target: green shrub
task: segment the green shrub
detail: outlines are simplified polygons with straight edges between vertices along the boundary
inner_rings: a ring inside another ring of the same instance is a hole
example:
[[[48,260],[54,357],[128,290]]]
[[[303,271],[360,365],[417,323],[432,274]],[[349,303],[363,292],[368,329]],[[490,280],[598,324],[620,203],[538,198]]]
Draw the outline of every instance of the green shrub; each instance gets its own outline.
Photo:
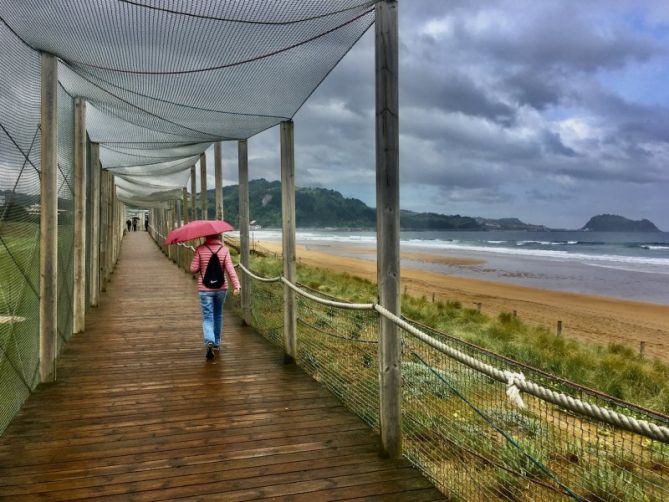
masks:
[[[626,471],[614,468],[610,466],[605,467],[597,465],[583,470],[581,481],[583,488],[582,497],[589,502],[608,502],[649,501],[650,499],[645,495],[643,490],[636,481],[633,475]]]

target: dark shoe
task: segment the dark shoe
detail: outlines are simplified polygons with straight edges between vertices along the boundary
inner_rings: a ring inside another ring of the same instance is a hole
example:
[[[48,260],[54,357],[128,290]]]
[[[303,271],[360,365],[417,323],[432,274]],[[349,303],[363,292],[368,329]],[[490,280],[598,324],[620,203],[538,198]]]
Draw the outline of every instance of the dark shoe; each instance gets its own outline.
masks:
[[[206,359],[209,360],[213,359],[215,357],[213,351],[213,346],[214,346],[212,342],[208,342],[207,346]]]

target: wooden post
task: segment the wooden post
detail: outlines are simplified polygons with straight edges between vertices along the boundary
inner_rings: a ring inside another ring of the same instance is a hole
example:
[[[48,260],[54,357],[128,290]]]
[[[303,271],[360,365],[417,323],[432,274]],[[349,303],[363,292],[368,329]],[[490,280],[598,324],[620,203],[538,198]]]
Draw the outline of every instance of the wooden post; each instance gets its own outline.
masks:
[[[175,226],[176,214],[174,201],[171,205],[172,207],[167,210],[167,226],[165,234],[166,236]],[[168,256],[170,260],[175,261],[175,246],[167,246],[167,250]]]
[[[85,326],[86,290],[86,176],[86,103],[83,97],[77,97],[74,101],[74,179],[74,229],[73,274],[74,272],[72,305],[73,311],[73,334],[84,332]]]
[[[513,310],[512,315],[513,318],[516,318],[517,316],[517,311],[515,310]]]
[[[383,0],[376,3],[375,42],[376,89],[376,171],[377,227],[377,276],[380,304],[394,314],[400,315],[399,283],[400,279],[399,240],[400,235],[399,216],[399,133],[398,80],[398,32],[396,0]],[[401,455],[401,356],[399,331],[396,325],[384,317],[379,318],[379,337],[380,420],[382,447],[387,456],[398,459]]]
[[[115,191],[115,184],[114,175],[110,175],[110,239],[109,244],[110,248],[108,268],[107,272],[109,281],[113,272],[116,259],[116,251],[117,229],[116,222],[118,218],[118,209],[116,204]]]
[[[559,320],[557,322],[557,336],[561,336],[562,334],[562,322],[563,321]]]
[[[646,342],[644,341],[640,341],[639,346],[639,354],[640,358],[644,358],[645,352]]]
[[[118,216],[119,209],[116,197],[116,189],[114,175],[111,175],[110,203],[111,212],[110,225],[111,226],[110,233],[111,237],[110,244],[111,248],[109,268],[108,272],[110,281],[115,268],[117,256],[117,243],[119,238],[118,234],[119,228],[117,224],[119,219]]]
[[[201,219],[206,220],[208,219],[208,207],[207,184],[207,175],[206,158],[206,154],[204,151],[200,156],[200,172],[201,180],[200,178],[201,188],[200,194],[201,200],[201,208],[202,214]]]
[[[90,249],[91,253],[89,276],[90,274],[89,290],[90,304],[93,308],[98,306],[100,293],[99,272],[100,248],[99,244],[100,234],[100,197],[101,193],[100,176],[100,168],[99,143],[91,143],[91,215],[89,216],[91,220],[91,245]]]
[[[55,56],[47,53],[41,53],[41,155],[40,194],[40,382],[54,381],[56,377],[57,329],[57,317],[58,225],[58,211],[57,148],[58,142],[57,119],[58,64]]]
[[[435,303],[435,294],[433,291],[432,296],[432,303]]]
[[[104,240],[100,242],[106,249],[105,258],[105,262],[103,266],[103,270],[104,274],[103,279],[103,284],[106,285],[109,278],[109,266],[111,262],[112,248],[111,250],[112,226],[111,218],[112,214],[111,199],[112,189],[111,185],[112,183],[112,176],[110,172],[106,170],[106,194],[105,201],[106,209],[105,213],[106,219]]]
[[[292,120],[281,122],[280,129],[281,157],[282,224],[283,275],[290,283],[295,284],[296,280],[296,258],[295,187],[294,138],[294,125]],[[290,363],[295,361],[296,353],[296,325],[295,292],[284,284],[284,328],[285,362]]]
[[[250,264],[249,233],[250,227],[248,173],[248,145],[246,140],[240,140],[238,143],[238,165],[239,199],[239,217],[240,239],[240,263],[248,269]],[[251,299],[251,286],[252,280],[243,272],[239,275],[242,281],[241,296],[242,318],[245,324],[250,325],[251,321],[250,301]]]
[[[480,312],[481,312],[482,307],[482,303],[480,302],[476,302],[475,304],[477,308],[477,311]]]
[[[191,168],[191,179],[190,177],[191,185],[191,220],[197,220],[196,195],[197,191],[196,184],[196,170],[194,164]]]
[[[221,142],[216,142],[214,146],[215,158],[215,200],[216,208],[215,206],[216,214],[215,219],[220,220],[224,220],[223,194],[222,175],[222,161]]]
[[[98,246],[99,244],[99,263],[98,268],[99,288],[102,292],[106,290],[106,266],[108,258],[108,220],[109,174],[107,170],[101,170],[100,175],[100,228]]]
[[[186,224],[189,222],[189,209],[188,196],[188,192],[186,187],[183,187],[182,192],[182,209],[183,223]]]

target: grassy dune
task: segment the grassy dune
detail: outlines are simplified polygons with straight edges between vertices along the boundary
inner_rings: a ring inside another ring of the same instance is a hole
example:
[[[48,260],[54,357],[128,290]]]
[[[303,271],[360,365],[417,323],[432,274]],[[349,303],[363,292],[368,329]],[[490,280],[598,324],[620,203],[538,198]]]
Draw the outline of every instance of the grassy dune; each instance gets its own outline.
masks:
[[[473,309],[465,308],[457,301],[432,303],[428,298],[402,295],[402,312],[406,317],[521,362],[613,396],[662,413],[669,414],[669,365],[655,359],[642,358],[632,350],[624,345],[612,343],[605,346],[590,346],[576,340],[557,336],[545,328],[527,325],[509,313],[502,313],[496,317],[490,317]],[[354,302],[374,302],[376,298],[376,285],[370,281],[346,274],[336,273],[326,269],[309,267],[298,264],[298,280],[303,284],[324,293]],[[254,257],[252,267],[259,273],[273,276],[281,274],[281,261],[272,257]]]

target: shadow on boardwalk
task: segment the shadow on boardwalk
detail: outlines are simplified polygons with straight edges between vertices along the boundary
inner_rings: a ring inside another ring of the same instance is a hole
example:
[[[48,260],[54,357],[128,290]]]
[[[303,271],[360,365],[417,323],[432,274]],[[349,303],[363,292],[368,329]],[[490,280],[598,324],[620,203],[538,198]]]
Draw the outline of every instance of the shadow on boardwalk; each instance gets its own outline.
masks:
[[[206,362],[202,348],[199,306],[193,280],[164,258],[145,232],[137,232],[124,238],[120,261],[99,307],[88,312],[86,332],[71,339],[60,358],[57,383],[38,387],[0,440],[0,500],[32,499],[63,500],[110,497],[120,500],[160,500],[182,498],[241,500],[284,497],[293,500],[328,500],[362,498],[389,500],[434,500],[442,497],[426,479],[404,461],[381,460],[377,453],[377,438],[360,419],[350,414],[327,392],[295,366],[283,366],[281,354],[254,331],[240,327],[240,320],[226,312],[223,349],[215,362]]]

